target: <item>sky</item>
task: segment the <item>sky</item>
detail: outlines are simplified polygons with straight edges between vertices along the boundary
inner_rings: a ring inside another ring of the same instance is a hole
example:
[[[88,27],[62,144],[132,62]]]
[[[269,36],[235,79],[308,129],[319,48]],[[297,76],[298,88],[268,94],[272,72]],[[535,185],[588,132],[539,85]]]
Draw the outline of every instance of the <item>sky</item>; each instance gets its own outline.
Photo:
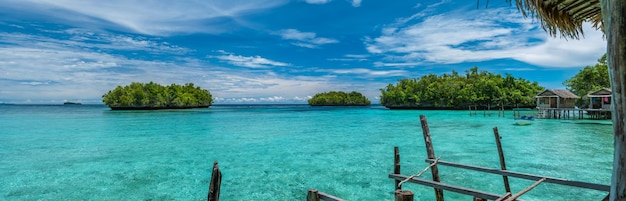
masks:
[[[330,91],[359,91],[375,103],[379,100],[381,88],[405,78],[416,78],[429,74],[441,74],[456,71],[462,73],[475,66],[482,70],[500,74],[510,73],[514,76],[537,82],[544,87],[552,89],[564,89],[563,83],[584,67],[594,65],[606,50],[606,41],[601,33],[585,23],[584,36],[577,40],[549,36],[535,19],[524,18],[519,11],[504,0],[478,1],[456,0],[412,0],[392,1],[370,0],[143,0],[0,0],[0,103],[35,104],[59,104],[65,101],[76,101],[84,103],[101,103],[101,96],[118,85],[124,86],[133,82],[155,82],[163,85],[192,83],[210,91],[216,104],[303,103],[314,94]]]

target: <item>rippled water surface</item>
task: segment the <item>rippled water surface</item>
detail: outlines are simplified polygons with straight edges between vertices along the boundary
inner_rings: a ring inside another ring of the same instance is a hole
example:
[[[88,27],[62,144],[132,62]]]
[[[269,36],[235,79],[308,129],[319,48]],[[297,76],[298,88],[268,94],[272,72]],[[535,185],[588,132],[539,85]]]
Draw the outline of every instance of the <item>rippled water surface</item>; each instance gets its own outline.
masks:
[[[305,105],[243,106],[213,106],[207,109],[155,111],[111,111],[106,106],[92,105],[66,106],[0,105],[0,200],[206,200],[213,161],[218,161],[223,174],[221,200],[306,200],[307,189],[312,188],[349,200],[393,200],[394,183],[387,175],[393,171],[393,146],[399,146],[401,154],[403,174],[416,174],[425,167],[426,151],[419,121],[419,114],[427,115],[436,154],[442,160],[499,169],[498,155],[492,128],[497,126],[500,132],[509,170],[604,184],[610,184],[613,148],[612,126],[606,121],[538,120],[530,126],[515,126],[510,112],[503,118],[494,113],[490,116],[469,116],[468,111],[396,111],[377,106],[368,107],[312,108]],[[502,177],[455,168],[440,166],[442,182],[500,194],[504,193]],[[521,198],[527,200],[601,200],[607,193],[548,184],[542,184]],[[415,192],[417,200],[434,200],[433,189],[413,184],[404,184],[405,188]],[[512,189],[517,192],[531,185],[533,181],[510,178]],[[472,198],[445,191],[446,200],[470,200]],[[421,177],[429,179],[428,173]]]

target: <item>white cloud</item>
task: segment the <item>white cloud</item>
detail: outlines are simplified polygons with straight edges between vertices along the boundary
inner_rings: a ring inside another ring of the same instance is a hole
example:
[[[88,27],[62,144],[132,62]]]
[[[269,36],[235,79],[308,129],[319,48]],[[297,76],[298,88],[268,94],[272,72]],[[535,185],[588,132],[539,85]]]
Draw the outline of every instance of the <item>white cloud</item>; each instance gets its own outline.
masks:
[[[325,4],[330,2],[332,0],[305,0],[306,3],[313,4]]]
[[[235,55],[231,53],[220,51],[222,53],[227,55],[213,56],[209,57],[214,57],[223,61],[237,66],[251,68],[266,68],[284,66],[290,66],[290,64],[282,62],[273,61],[259,56],[247,56]]]
[[[393,24],[383,29],[381,36],[367,39],[366,48],[370,53],[384,55],[386,59],[376,65],[381,66],[413,66],[428,63],[451,64],[466,62],[474,62],[498,59],[513,59],[544,67],[578,67],[594,63],[601,54],[605,52],[606,43],[603,39],[601,32],[593,30],[590,25],[585,24],[586,39],[578,40],[568,40],[561,38],[552,38],[540,29],[538,24],[529,19],[523,19],[518,11],[511,9],[489,9],[477,11],[452,12],[433,16],[423,19],[416,18],[412,16],[410,20],[398,20],[398,24]]]
[[[359,7],[361,4],[362,0],[352,0],[352,6],[357,7]]]
[[[65,23],[78,23],[88,26],[115,28],[119,29],[121,27],[139,33],[153,35],[169,35],[175,33],[222,33],[230,28],[222,23],[224,19],[229,19],[241,26],[245,26],[245,22],[242,23],[238,16],[245,13],[260,11],[287,3],[287,0],[257,0],[253,1],[245,0],[213,1],[171,1],[149,0],[119,0],[97,1],[51,0],[26,0],[3,2],[3,6],[9,8],[47,18],[59,19]]]
[[[337,43],[339,43],[339,41],[335,39],[320,37],[316,37],[317,34],[312,32],[301,32],[295,29],[287,29],[281,30],[278,34],[284,39],[294,41],[292,44],[297,46],[309,48],[317,48],[322,45]]]
[[[404,70],[381,70],[377,71],[363,68],[354,68],[352,69],[342,69],[328,70],[328,73],[329,72],[337,74],[360,74],[375,77],[387,77],[402,76],[406,76],[410,73]]]

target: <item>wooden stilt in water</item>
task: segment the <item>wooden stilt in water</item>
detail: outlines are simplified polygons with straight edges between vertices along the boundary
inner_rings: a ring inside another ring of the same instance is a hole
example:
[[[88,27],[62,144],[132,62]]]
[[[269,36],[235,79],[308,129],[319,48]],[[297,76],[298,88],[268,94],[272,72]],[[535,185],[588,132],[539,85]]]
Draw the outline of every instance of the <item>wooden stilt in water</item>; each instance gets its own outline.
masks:
[[[498,151],[501,168],[502,170],[506,170],[506,165],[501,143],[501,138],[497,127],[494,127],[493,129],[497,147]],[[511,192],[508,178],[507,176],[503,176],[503,179],[505,190],[508,194],[509,193]]]
[[[309,189],[307,195],[307,201],[320,201],[319,191],[316,189]]]
[[[477,197],[475,197],[474,196],[473,201],[488,201],[488,200],[483,198]]]
[[[208,195],[208,201],[219,201],[220,189],[221,182],[222,176],[221,172],[219,169],[217,160],[216,162],[215,160],[214,164],[211,178],[210,183]]]
[[[435,160],[435,155],[433,146],[427,121],[426,117],[424,115],[420,115],[420,120],[421,124],[426,148],[428,157],[428,159],[432,159]],[[433,181],[437,182],[441,182],[440,179],[438,172],[438,168],[435,164],[431,169],[432,177]],[[435,188],[435,192],[436,200],[439,201],[444,201],[443,190]]]
[[[414,201],[414,193],[412,191],[404,190],[396,190],[394,194],[395,194],[395,201]]]
[[[396,147],[394,147],[394,174],[401,174],[400,171],[400,158],[399,149],[396,145]],[[401,186],[399,186],[400,181],[396,180],[395,181],[395,190],[401,190]]]

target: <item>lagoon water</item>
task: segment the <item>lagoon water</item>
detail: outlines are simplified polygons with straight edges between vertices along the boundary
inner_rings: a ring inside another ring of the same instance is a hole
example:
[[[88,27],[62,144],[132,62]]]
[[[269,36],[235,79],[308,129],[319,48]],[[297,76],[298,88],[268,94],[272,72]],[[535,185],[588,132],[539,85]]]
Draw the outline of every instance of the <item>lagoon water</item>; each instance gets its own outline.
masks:
[[[468,111],[404,111],[388,110],[380,106],[364,107],[310,107],[305,105],[243,106],[213,106],[207,109],[155,111],[112,111],[101,105],[64,106],[0,105],[0,200],[206,200],[213,161],[218,161],[223,174],[221,200],[306,200],[307,189],[312,188],[349,200],[393,200],[394,181],[387,177],[393,170],[393,147],[398,146],[401,154],[402,172],[407,175],[415,174],[428,165],[425,161],[426,153],[419,120],[419,114],[427,115],[436,154],[442,160],[499,169],[498,157],[492,128],[498,126],[502,139],[508,170],[603,184],[610,184],[613,150],[612,127],[608,121],[538,120],[530,126],[514,126],[511,111],[504,119],[495,113],[491,116],[469,116]],[[504,193],[502,177],[450,167],[440,166],[442,182],[500,194]],[[548,184],[543,184],[521,197],[525,200],[601,200],[607,193]],[[435,200],[432,188],[408,183],[403,187],[415,192],[417,200]],[[535,182],[521,179],[510,178],[513,192],[517,192]],[[472,200],[468,196],[445,192],[446,200]],[[420,178],[430,179],[429,172]]]

